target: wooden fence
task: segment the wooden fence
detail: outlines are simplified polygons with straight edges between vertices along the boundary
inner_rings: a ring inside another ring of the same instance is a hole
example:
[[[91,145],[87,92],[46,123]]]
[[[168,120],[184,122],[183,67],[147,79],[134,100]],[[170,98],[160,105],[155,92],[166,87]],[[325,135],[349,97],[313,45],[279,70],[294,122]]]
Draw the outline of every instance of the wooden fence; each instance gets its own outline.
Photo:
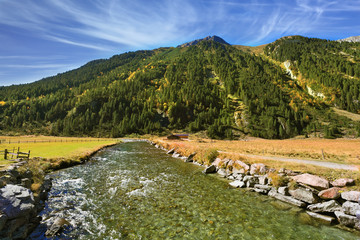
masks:
[[[58,139],[38,140],[18,140],[4,139],[0,139],[0,144],[11,144],[30,143],[41,143],[60,142],[89,142],[98,141],[96,142],[105,141],[109,141],[109,139]]]
[[[6,149],[2,151],[0,151],[0,154],[4,154],[4,159],[6,160],[12,158],[10,159],[17,158],[15,159],[21,158],[25,158],[29,159],[30,155],[30,150],[27,152],[21,152],[19,146],[17,149],[17,152],[15,148],[14,148],[11,150]]]

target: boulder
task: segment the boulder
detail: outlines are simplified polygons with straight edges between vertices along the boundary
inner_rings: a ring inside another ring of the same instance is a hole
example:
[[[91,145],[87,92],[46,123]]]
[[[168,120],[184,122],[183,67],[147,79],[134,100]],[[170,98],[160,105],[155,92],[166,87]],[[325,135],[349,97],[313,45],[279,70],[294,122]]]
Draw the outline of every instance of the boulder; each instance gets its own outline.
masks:
[[[292,179],[299,183],[302,183],[321,190],[329,188],[330,184],[329,185],[329,181],[324,178],[314,175],[306,173],[305,174],[297,175],[298,176],[293,176]]]
[[[312,204],[317,203],[319,200],[317,196],[311,191],[307,189],[303,188],[298,188],[294,190],[289,190],[290,195],[296,199]]]
[[[323,215],[316,213],[308,211],[306,211],[307,214],[312,217],[322,222],[330,225],[331,224],[335,222],[335,218],[330,216]]]
[[[233,169],[237,169],[239,172],[243,174],[248,172],[250,168],[251,167],[247,164],[239,160],[235,160],[237,161],[234,161],[233,165]]]
[[[290,194],[289,195],[289,191],[288,187],[284,186],[283,187],[279,187],[278,189],[278,193],[283,194],[281,195],[289,196]]]
[[[207,167],[203,172],[203,173],[208,174],[217,172],[216,171],[216,167],[213,165],[211,165]]]
[[[355,183],[354,179],[346,178],[342,178],[331,182],[331,185],[335,187],[342,187],[354,185]]]
[[[237,180],[229,183],[232,187],[238,188],[241,187],[239,188],[245,187],[245,183],[241,181]]]
[[[335,211],[335,214],[338,220],[342,225],[354,228],[359,228],[359,223],[360,223],[358,219],[354,216],[348,215],[340,211]]]
[[[259,179],[259,184],[265,185],[268,184],[268,179],[267,175],[263,175],[258,177]]]
[[[319,192],[318,196],[322,199],[327,200],[338,199],[341,195],[340,190],[341,192],[341,188],[335,187],[331,187],[333,188],[326,189]]]
[[[254,187],[254,185],[258,183],[258,178],[257,178],[253,176],[245,176],[243,180],[245,183],[246,181],[246,184],[247,188]]]
[[[254,163],[256,164],[252,164],[250,167],[250,173],[251,175],[256,174],[265,174],[266,172],[266,166],[264,164],[260,163]]]
[[[349,201],[358,202],[360,197],[360,192],[358,191],[348,191],[346,192],[342,192],[341,194],[341,198],[342,198]]]
[[[307,209],[313,212],[324,212],[328,213],[337,211],[341,211],[342,209],[342,207],[334,200],[330,200],[332,201],[328,201],[320,203],[310,205],[306,208],[309,208]]]
[[[357,203],[349,201],[346,201],[344,204],[343,202],[342,209],[345,214],[347,214],[351,215],[356,216],[356,212],[360,210],[360,205]]]
[[[218,169],[220,165],[220,164],[222,161],[222,159],[218,158],[216,158],[212,164],[213,165],[217,167]]]
[[[166,153],[168,154],[173,154],[175,152],[175,148],[173,148]]]
[[[48,237],[53,237],[57,234],[61,232],[64,228],[65,226],[70,225],[69,222],[62,218],[57,218],[48,230],[46,231],[45,236]]]
[[[196,154],[196,152],[195,152],[191,154],[186,158],[185,162],[192,162],[194,157]]]
[[[32,192],[28,189],[21,186],[8,184],[4,187],[0,189],[0,211],[6,214],[9,219],[12,219],[24,216],[35,210],[34,202],[34,198]]]
[[[227,173],[225,169],[219,169],[217,172],[220,176],[225,178],[226,176],[227,178]]]
[[[281,194],[277,193],[277,191],[276,190],[273,190],[269,191],[268,195],[277,199],[281,201],[286,202],[299,207],[305,207],[306,205],[307,204],[303,202],[293,198],[289,196],[285,196]]]

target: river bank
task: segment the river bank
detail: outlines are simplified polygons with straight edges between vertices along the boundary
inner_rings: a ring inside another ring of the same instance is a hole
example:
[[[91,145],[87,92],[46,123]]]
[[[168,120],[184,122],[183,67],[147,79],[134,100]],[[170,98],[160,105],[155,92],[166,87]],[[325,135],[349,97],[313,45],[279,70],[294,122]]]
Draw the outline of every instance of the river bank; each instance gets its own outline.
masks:
[[[210,157],[205,152],[216,152],[216,150],[208,150],[199,154],[192,152],[195,148],[186,149],[187,144],[175,144],[170,141],[161,140],[159,141],[149,142],[154,146],[163,150],[174,157],[179,158],[187,162],[192,162],[205,167],[204,173],[217,173],[222,177],[228,179],[231,186],[235,188],[246,188],[257,193],[269,196],[279,200],[296,206],[306,211],[308,216],[328,225],[335,225],[351,229],[360,230],[360,191],[351,191],[351,186],[355,185],[355,180],[350,178],[342,178],[330,180],[317,175],[283,168],[279,169],[272,168],[264,164],[259,162],[248,164],[236,158],[219,157],[218,153]]]
[[[48,193],[51,189],[51,178],[46,177],[47,174],[56,170],[66,168],[84,163],[89,160],[92,156],[100,151],[119,143],[113,143],[109,144],[103,144],[76,157],[68,158],[55,158],[51,159],[39,158],[34,158],[23,161],[19,160],[17,163],[13,164],[6,169],[0,171],[0,239],[25,239],[40,222],[41,218],[37,214],[44,209]]]

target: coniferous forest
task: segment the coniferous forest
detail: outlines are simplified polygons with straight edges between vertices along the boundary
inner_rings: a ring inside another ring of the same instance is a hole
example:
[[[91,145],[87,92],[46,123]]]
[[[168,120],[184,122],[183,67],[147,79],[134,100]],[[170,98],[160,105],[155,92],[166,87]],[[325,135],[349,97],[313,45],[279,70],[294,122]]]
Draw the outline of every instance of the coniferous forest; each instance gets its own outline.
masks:
[[[212,40],[205,40],[193,45],[173,48],[162,48],[149,51],[129,52],[106,59],[92,61],[77,69],[28,84],[0,87],[0,134],[20,133],[71,136],[120,137],[133,133],[142,134],[163,134],[176,130],[191,132],[205,131],[209,137],[233,139],[246,135],[267,138],[290,138],[298,135],[313,136],[323,136],[329,138],[360,135],[360,122],[337,113],[334,109],[341,109],[354,114],[360,114],[360,43],[340,42],[294,36],[282,38],[264,47],[262,54],[256,54],[250,51],[243,51],[241,47],[229,45]],[[297,77],[291,77],[284,66],[285,61],[290,70]]]

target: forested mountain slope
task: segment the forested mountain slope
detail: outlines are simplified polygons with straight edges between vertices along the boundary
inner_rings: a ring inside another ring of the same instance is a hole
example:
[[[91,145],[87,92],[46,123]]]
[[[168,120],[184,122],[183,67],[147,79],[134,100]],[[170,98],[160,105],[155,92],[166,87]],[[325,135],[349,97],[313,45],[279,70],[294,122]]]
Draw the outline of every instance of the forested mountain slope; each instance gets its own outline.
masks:
[[[358,60],[359,45],[351,43],[339,43],[298,37],[281,39],[267,46],[264,54],[255,55],[248,51],[227,44],[217,37],[204,39],[194,44],[187,44],[174,48],[162,48],[150,51],[139,51],[117,55],[109,59],[93,61],[76,70],[71,71],[30,84],[0,88],[0,130],[2,134],[18,132],[25,133],[37,133],[57,135],[84,135],[117,137],[132,133],[158,133],[180,129],[191,132],[206,130],[209,136],[215,138],[232,138],[244,134],[267,138],[288,138],[301,134],[312,135],[321,133],[327,137],[340,136],[344,134],[356,135],[360,132],[359,124],[345,117],[335,116],[329,108],[335,104],[344,109],[354,112],[359,110]],[[281,62],[291,61],[292,70],[303,80],[292,79],[281,66]],[[335,63],[320,64],[330,56],[333,61],[338,60],[342,65],[334,70]],[[325,99],[320,99],[309,92],[309,87],[314,91],[324,91]],[[304,46],[308,47],[314,53],[303,51]],[[327,74],[326,79],[322,79],[322,74]],[[311,46],[313,41],[318,45]]]

